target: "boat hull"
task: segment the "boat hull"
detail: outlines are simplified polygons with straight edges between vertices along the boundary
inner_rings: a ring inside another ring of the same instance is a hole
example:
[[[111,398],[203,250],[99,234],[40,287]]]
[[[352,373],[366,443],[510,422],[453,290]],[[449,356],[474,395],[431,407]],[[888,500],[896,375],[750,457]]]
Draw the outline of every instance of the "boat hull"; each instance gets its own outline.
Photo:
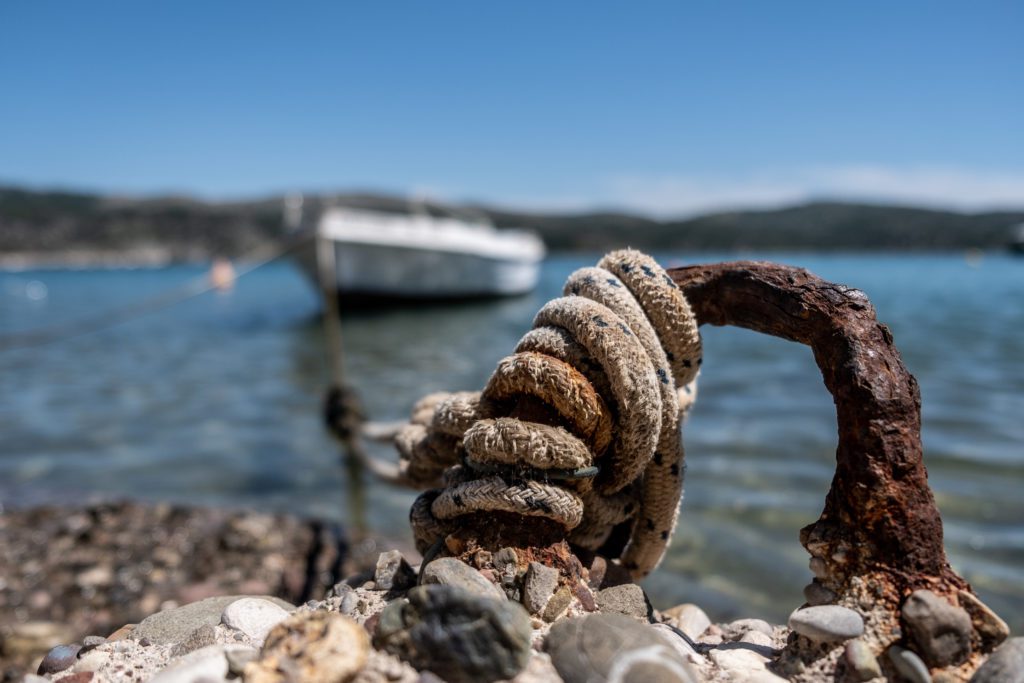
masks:
[[[381,303],[407,303],[471,300],[526,294],[536,286],[541,261],[534,259],[499,258],[464,252],[426,249],[414,247],[333,240],[335,270],[333,286],[342,301],[350,305]],[[318,282],[315,250],[311,249],[300,258],[301,265],[314,282]]]

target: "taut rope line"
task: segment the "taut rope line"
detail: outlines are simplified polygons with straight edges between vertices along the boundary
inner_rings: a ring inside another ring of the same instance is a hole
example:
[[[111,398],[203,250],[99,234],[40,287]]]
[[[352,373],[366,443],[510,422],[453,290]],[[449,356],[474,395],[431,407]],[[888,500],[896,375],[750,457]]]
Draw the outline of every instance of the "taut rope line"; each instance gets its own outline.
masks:
[[[429,488],[414,503],[410,516],[417,545],[422,552],[456,528],[457,517],[480,511],[502,511],[551,519],[563,525],[572,543],[593,550],[600,549],[617,525],[630,522],[630,539],[621,554],[621,562],[636,578],[648,574],[660,563],[675,527],[683,487],[684,452],[681,440],[681,418],[694,399],[702,349],[696,320],[680,289],[652,258],[631,249],[609,253],[595,268],[584,268],[570,275],[562,297],[547,303],[536,316],[533,329],[522,338],[513,355],[501,360],[483,392],[428,395],[414,407],[412,421],[394,438],[400,454],[399,480],[417,488]]]

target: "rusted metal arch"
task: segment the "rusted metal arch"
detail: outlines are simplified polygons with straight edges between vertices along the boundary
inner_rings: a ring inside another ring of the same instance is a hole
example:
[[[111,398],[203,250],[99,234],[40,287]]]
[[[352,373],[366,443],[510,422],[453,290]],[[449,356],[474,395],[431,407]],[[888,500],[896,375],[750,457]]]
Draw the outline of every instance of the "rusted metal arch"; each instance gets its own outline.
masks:
[[[944,550],[942,525],[923,461],[920,434],[920,394],[918,384],[905,367],[888,328],[877,321],[875,311],[863,291],[825,281],[803,269],[769,263],[742,261],[676,268],[668,272],[685,293],[701,324],[738,326],[809,345],[837,407],[838,439],[836,470],[820,519],[801,530],[801,541],[822,569],[824,583],[841,594],[852,576],[883,573],[890,578],[890,599],[899,600],[900,594],[923,586],[945,593],[968,586],[950,567]]]

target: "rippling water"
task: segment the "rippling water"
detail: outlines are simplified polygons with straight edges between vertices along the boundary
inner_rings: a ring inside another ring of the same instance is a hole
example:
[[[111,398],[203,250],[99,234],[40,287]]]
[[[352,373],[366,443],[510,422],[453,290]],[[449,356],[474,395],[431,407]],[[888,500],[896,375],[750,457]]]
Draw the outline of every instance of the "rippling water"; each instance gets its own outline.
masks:
[[[319,407],[326,377],[316,295],[290,266],[278,263],[249,275],[230,293],[209,295],[117,327],[37,349],[0,353],[0,502],[7,505],[125,496],[218,505],[258,506],[345,519],[350,503],[335,447],[320,425]],[[822,277],[861,288],[869,295],[922,388],[926,463],[945,523],[947,545],[954,565],[1019,634],[1024,628],[1024,260],[990,254],[975,268],[957,256],[802,255],[768,257],[808,268]],[[683,515],[668,559],[646,585],[658,605],[694,600],[720,619],[742,614],[781,620],[802,601],[800,588],[812,578],[796,532],[818,517],[833,471],[836,431],[833,407],[808,348],[734,328],[704,328],[705,356],[699,398],[685,431],[689,465]],[[509,353],[542,302],[557,295],[568,272],[596,261],[596,254],[551,258],[536,294],[516,300],[451,308],[365,314],[345,320],[344,339],[348,372],[374,420],[403,419],[414,400],[430,390],[481,388],[498,358]],[[199,269],[180,267],[157,270],[0,272],[0,334],[52,324],[153,294],[203,273]],[[370,528],[389,535],[407,534],[406,513],[413,494],[370,482],[368,495]]]

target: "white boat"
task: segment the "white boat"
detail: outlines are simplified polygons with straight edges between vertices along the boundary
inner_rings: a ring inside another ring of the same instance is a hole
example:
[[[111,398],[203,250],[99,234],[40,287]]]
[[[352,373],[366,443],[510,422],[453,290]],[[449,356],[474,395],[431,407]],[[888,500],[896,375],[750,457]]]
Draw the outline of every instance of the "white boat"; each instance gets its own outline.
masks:
[[[328,208],[322,214],[316,227],[318,248],[315,259],[306,253],[299,261],[315,282],[332,286],[346,303],[440,301],[519,295],[531,291],[536,285],[545,248],[539,237],[527,231],[495,229],[488,221],[415,214],[395,214],[348,208]]]

